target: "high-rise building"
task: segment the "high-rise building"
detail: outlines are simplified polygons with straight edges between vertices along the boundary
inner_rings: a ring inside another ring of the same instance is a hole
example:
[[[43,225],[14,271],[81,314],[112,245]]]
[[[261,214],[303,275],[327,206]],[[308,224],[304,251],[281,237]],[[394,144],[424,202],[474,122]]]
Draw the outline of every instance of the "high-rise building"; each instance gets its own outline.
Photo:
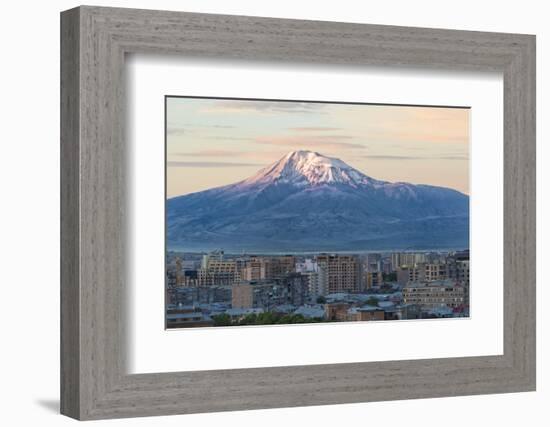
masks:
[[[427,282],[412,282],[406,285],[402,290],[403,296],[403,302],[406,304],[416,304],[425,307],[435,307],[444,305],[452,308],[462,306],[465,302],[465,290],[463,286],[457,285],[451,280]]]
[[[470,264],[469,260],[457,260],[457,279],[465,284],[469,286],[470,280]]]
[[[222,261],[223,261],[224,256],[224,252],[220,250],[217,250],[203,255],[201,263],[201,268],[203,269],[207,269],[211,260]]]
[[[209,258],[205,260],[203,257],[203,262],[200,269],[197,272],[197,276],[198,286],[230,286],[239,279],[235,261],[231,260],[226,260],[204,256]]]
[[[295,267],[295,271],[299,273],[305,273],[314,272],[318,271],[318,264],[313,259],[307,258],[302,262],[298,262]]]
[[[288,290],[288,303],[297,306],[305,305],[308,301],[309,295],[309,284],[308,277],[300,273],[291,273],[280,280],[285,284]]]
[[[381,266],[382,272],[386,274],[390,274],[393,270],[391,262],[391,258],[386,258],[382,260],[382,264]]]
[[[324,265],[327,270],[328,293],[349,292],[359,292],[361,289],[361,283],[360,264],[356,256],[350,255],[343,255],[335,254],[331,255],[327,254],[322,254],[315,257],[319,265]]]
[[[408,265],[404,265],[397,270],[397,279],[398,283],[404,285],[410,282],[429,281],[443,280],[448,277],[446,264],[438,263],[417,263],[419,264]]]
[[[178,277],[176,269],[172,268],[168,268],[166,272],[166,284],[167,289],[172,288],[174,288],[178,286],[178,282],[177,281]]]
[[[397,269],[397,282],[402,285],[405,285],[410,282],[416,282],[425,280],[425,265],[421,264],[415,265],[414,264],[409,266],[405,264]]]
[[[250,281],[255,281],[264,280],[266,277],[266,264],[263,258],[252,258],[246,262],[244,266],[241,271],[240,275],[241,280]]]
[[[291,291],[287,283],[278,283],[270,281],[264,281],[262,282],[254,282],[235,284],[231,287],[232,295],[231,299],[233,308],[261,308],[267,311],[272,310],[275,306],[289,303],[291,296]]]
[[[428,281],[443,280],[447,278],[447,265],[443,263],[430,263],[425,265],[425,280]]]
[[[400,268],[407,266],[413,266],[416,264],[425,263],[427,260],[426,254],[422,253],[406,252],[402,252],[398,253],[391,253],[391,262],[393,270],[396,271]]]
[[[367,271],[365,274],[365,283],[366,289],[370,289],[374,286],[381,286],[383,283],[383,276],[381,271]]]
[[[469,285],[470,268],[470,264],[469,260],[454,260],[454,262],[449,265],[449,277],[450,277],[464,284]]]
[[[369,272],[378,272],[382,270],[381,265],[382,267],[382,259],[380,254],[378,253],[371,253],[366,255],[365,260],[365,270]]]
[[[175,276],[176,286],[178,286],[184,282],[183,275],[183,265],[182,261],[180,257],[177,257],[175,261],[176,268],[175,272]]]
[[[285,276],[286,275],[295,272],[296,257],[289,255],[283,256],[277,256],[265,258],[265,275],[266,279],[273,279]]]
[[[232,308],[252,308],[254,305],[254,298],[253,285],[244,283],[242,284],[237,284],[233,285],[231,289],[232,293]]]
[[[469,250],[454,253],[453,255],[448,258],[447,265],[447,271],[448,277],[454,279],[459,282],[469,287],[470,277],[470,271]]]
[[[327,270],[325,266],[319,266],[316,271],[312,271],[303,273],[307,278],[308,282],[309,296],[315,299],[320,296],[325,296],[328,292],[328,277]]]

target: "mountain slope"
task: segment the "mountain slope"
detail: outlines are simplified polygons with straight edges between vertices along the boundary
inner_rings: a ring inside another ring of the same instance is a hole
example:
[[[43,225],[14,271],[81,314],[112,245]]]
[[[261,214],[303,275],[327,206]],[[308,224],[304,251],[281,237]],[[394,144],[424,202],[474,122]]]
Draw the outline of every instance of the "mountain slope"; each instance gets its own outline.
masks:
[[[260,252],[373,250],[408,248],[460,248],[468,246],[469,212],[469,197],[455,190],[440,187],[380,181],[367,176],[338,159],[330,158],[311,151],[296,151],[288,154],[277,162],[259,171],[256,175],[237,183],[200,192],[172,198],[167,201],[167,236],[169,248],[195,251],[222,248],[228,251],[256,251]]]

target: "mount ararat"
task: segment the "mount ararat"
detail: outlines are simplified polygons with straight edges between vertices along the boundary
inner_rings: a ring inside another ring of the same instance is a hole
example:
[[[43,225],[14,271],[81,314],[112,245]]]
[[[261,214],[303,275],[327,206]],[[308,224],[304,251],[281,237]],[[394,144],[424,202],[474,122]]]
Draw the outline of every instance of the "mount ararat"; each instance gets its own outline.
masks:
[[[455,190],[443,187],[377,180],[364,174],[338,159],[327,157],[313,151],[293,151],[245,180],[228,185],[168,199],[166,204],[167,244],[169,250],[204,251],[219,249],[234,253],[247,252],[266,253],[340,251],[461,249],[469,247],[469,197]]]

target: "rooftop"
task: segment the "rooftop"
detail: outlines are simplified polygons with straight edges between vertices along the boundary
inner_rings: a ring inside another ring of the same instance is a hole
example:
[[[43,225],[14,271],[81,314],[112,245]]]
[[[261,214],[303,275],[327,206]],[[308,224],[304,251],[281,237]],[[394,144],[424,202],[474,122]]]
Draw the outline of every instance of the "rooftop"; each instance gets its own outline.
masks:
[[[454,280],[448,279],[443,280],[439,280],[427,282],[426,281],[410,282],[407,283],[404,288],[417,288],[440,287],[451,287],[460,286]]]

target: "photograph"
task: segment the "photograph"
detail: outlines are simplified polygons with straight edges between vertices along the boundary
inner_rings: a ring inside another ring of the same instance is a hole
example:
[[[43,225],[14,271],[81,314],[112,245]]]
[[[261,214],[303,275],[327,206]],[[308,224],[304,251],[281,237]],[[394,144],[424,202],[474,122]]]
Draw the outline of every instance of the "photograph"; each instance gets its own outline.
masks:
[[[166,260],[166,328],[204,327],[424,319],[469,317],[469,107],[454,107],[166,96],[165,100],[166,186],[165,224]]]

